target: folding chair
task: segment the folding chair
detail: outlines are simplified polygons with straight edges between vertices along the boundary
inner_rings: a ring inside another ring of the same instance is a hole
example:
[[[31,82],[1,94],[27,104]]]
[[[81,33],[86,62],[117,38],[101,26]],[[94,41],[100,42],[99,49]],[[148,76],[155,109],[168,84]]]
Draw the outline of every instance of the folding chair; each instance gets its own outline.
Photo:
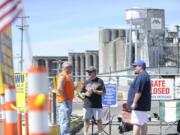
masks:
[[[112,122],[113,118],[110,113],[110,107],[103,107],[102,112],[102,132],[106,134],[107,135],[111,135],[111,130]],[[94,132],[94,125],[97,125],[95,118],[93,116],[92,121],[92,135]],[[108,125],[109,127],[107,128],[109,128],[109,132],[105,131],[108,129],[105,129]],[[98,130],[97,132],[94,133],[97,134],[98,134]]]
[[[174,100],[172,101],[161,101],[160,104],[160,120],[166,123],[168,126],[165,130],[166,133],[171,127],[171,130],[174,126],[175,125],[177,124],[180,119],[180,100]]]
[[[120,123],[118,129],[119,129],[119,133],[121,134],[128,133],[126,134],[130,133],[131,135],[130,131],[131,133],[133,126],[131,123],[131,112],[127,110],[126,105],[126,104],[125,102],[122,106],[122,116],[120,117],[118,117],[118,122]]]

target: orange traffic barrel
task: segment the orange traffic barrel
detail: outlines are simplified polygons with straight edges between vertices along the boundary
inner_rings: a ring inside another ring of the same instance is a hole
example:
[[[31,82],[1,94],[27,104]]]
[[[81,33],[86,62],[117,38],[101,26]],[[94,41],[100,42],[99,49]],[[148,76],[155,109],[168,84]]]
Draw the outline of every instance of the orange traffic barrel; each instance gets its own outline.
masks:
[[[29,134],[32,135],[49,135],[48,118],[47,100],[48,92],[48,78],[47,69],[44,67],[39,67],[33,66],[29,68],[28,73],[28,85],[27,83],[28,91],[28,109],[29,109],[28,113],[29,125]]]
[[[6,124],[5,120],[5,116],[4,105],[5,103],[4,94],[0,94],[0,109],[1,115],[2,129],[2,133],[1,131],[2,135],[5,135],[5,128],[6,130],[5,126]]]
[[[7,86],[5,89],[5,120],[6,124],[5,126],[6,132],[5,130],[6,134],[7,135],[17,135],[17,111],[12,108],[12,106],[16,106],[16,95],[15,86]]]

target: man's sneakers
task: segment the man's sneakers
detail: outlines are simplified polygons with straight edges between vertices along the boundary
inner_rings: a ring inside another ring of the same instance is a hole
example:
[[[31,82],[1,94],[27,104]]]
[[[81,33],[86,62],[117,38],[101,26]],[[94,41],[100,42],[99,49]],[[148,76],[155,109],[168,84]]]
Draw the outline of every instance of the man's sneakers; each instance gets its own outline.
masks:
[[[102,132],[97,135],[104,135]]]

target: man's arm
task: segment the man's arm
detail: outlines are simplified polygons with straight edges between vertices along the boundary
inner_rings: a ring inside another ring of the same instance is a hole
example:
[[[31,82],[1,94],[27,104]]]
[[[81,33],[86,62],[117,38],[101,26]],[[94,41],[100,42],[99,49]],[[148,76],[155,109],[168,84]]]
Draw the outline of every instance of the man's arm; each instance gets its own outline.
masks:
[[[87,91],[88,92],[82,92],[81,94],[84,96],[88,96],[88,97],[92,95]]]
[[[99,95],[103,96],[106,92],[104,84],[105,83],[101,80],[100,79],[101,88],[97,90],[95,89],[92,90],[94,93]]]
[[[140,98],[144,89],[145,83],[145,78],[142,77],[144,76],[138,76],[137,80],[136,81],[135,88],[136,92],[134,96],[133,102],[131,106],[131,109],[135,109]]]
[[[87,97],[91,96],[92,92],[91,93],[87,91],[85,87],[86,87],[86,86],[85,82],[81,91],[82,96],[89,96]]]
[[[105,94],[104,90],[95,90],[94,88],[93,92],[96,94],[101,95],[101,96]]]
[[[136,92],[133,100],[133,104],[131,106],[132,109],[135,109],[138,101],[140,98],[142,94],[143,93],[138,92],[137,93]]]
[[[58,80],[57,89],[59,94],[62,95],[65,100],[66,100],[66,96],[64,90],[65,81],[65,77],[61,76]]]

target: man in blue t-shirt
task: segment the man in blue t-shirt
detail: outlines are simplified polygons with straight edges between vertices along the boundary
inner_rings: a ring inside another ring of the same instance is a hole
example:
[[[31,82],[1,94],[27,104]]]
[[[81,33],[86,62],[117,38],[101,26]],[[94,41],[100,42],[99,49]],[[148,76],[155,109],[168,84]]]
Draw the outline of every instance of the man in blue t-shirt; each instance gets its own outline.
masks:
[[[145,61],[139,60],[132,65],[134,68],[134,73],[137,74],[136,78],[135,78],[130,87],[128,93],[128,97],[127,108],[130,110],[132,110],[131,118],[131,122],[133,125],[133,135],[145,135],[147,134],[147,130],[148,114],[147,112],[150,111],[151,107],[151,82],[150,77],[146,71],[145,72],[146,66]]]

